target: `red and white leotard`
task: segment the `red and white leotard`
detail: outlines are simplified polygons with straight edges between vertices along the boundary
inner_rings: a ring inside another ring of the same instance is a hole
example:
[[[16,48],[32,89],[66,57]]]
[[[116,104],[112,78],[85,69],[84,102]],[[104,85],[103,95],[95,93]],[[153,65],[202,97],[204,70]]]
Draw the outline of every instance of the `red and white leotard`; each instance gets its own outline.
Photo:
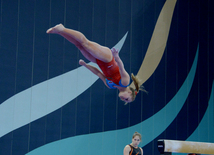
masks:
[[[107,85],[112,89],[117,89],[114,87],[113,86],[127,87],[128,85],[126,86],[122,85],[121,82],[121,76],[120,74],[118,65],[114,58],[114,56],[111,61],[107,63],[104,62],[98,59],[96,59],[96,61],[98,65],[107,79],[106,80]]]
[[[119,68],[116,61],[115,62],[114,56],[111,61],[107,63],[104,62],[100,60],[96,59],[98,65],[108,80],[110,80],[116,84],[119,85],[119,82],[121,78],[120,71],[119,73]]]

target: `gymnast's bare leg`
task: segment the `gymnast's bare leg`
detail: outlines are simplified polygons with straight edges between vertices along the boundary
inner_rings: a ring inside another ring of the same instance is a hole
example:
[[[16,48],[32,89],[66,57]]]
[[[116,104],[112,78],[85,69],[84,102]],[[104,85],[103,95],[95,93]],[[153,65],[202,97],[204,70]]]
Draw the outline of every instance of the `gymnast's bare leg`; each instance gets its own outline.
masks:
[[[47,33],[51,33],[58,34],[62,36],[72,43],[80,50],[84,57],[90,61],[95,62],[96,64],[96,59],[98,59],[104,62],[109,62],[111,61],[113,56],[111,50],[108,48],[100,45],[94,42],[88,40],[81,32],[74,30],[66,28],[61,24],[59,24],[47,30]]]

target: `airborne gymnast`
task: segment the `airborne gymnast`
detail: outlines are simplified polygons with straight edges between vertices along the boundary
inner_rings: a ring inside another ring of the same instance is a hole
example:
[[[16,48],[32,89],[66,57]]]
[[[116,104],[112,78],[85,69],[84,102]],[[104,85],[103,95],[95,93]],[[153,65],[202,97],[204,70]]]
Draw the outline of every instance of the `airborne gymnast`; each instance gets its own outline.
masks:
[[[79,64],[87,68],[88,69],[100,78],[107,87],[111,89],[118,89],[119,91],[119,95],[118,95],[121,100],[125,102],[125,104],[132,102],[136,97],[137,93],[141,90],[145,91],[144,90],[140,85],[138,79],[132,74],[131,73],[131,77],[134,82],[135,88],[130,87],[130,77],[126,70],[125,71],[124,65],[122,61],[119,56],[118,51],[114,48],[110,49],[107,47],[102,46],[98,44],[87,39],[81,32],[67,28],[66,28],[61,24],[59,24],[47,30],[46,33],[51,34],[56,34],[60,35],[76,46],[80,51],[85,58],[90,61],[97,64],[102,71],[102,72],[95,67],[88,64],[83,60],[81,59],[79,60]]]

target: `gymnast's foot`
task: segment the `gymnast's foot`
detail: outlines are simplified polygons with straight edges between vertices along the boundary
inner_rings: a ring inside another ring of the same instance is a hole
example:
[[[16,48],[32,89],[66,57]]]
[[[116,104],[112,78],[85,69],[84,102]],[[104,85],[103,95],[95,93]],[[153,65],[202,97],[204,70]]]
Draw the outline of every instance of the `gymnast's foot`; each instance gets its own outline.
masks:
[[[65,27],[61,24],[59,24],[54,27],[50,28],[45,32],[48,33],[57,33],[57,34],[63,31]]]
[[[85,66],[86,64],[84,60],[80,59],[79,62],[80,65]]]

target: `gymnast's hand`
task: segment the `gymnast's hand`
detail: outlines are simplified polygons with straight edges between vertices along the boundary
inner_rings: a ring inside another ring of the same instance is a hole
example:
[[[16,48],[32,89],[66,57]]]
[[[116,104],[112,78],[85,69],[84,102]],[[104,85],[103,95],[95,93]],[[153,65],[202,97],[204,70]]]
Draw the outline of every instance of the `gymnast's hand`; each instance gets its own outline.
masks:
[[[111,50],[113,55],[115,58],[119,57],[119,53],[117,48],[117,51],[115,48],[111,48],[113,49]]]

